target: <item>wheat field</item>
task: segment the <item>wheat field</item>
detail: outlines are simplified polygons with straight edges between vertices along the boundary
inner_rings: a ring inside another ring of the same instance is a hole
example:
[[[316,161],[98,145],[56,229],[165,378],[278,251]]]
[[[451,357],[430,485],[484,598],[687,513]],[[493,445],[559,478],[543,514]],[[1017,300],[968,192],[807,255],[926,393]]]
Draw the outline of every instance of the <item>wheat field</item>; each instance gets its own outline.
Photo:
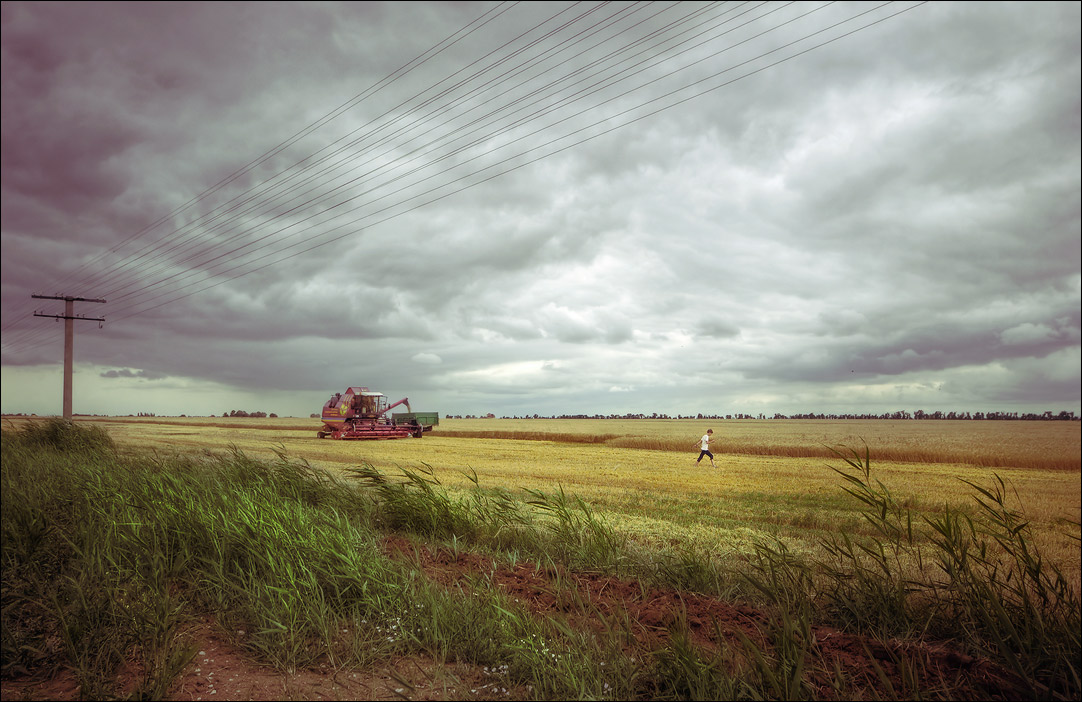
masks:
[[[934,515],[946,507],[969,510],[974,505],[972,484],[984,486],[1000,476],[1013,492],[1014,506],[1029,518],[1043,553],[1078,580],[1080,568],[1078,546],[1081,488],[1079,467],[1080,435],[1078,422],[829,420],[661,420],[441,419],[438,428],[421,438],[385,441],[337,441],[315,438],[319,420],[256,418],[97,418],[78,418],[104,427],[119,444],[162,452],[239,450],[254,455],[286,454],[336,472],[364,463],[392,473],[403,468],[428,470],[449,489],[466,489],[475,477],[483,489],[563,491],[581,498],[620,529],[645,545],[703,549],[721,557],[746,553],[762,538],[785,538],[797,549],[813,550],[824,534],[841,529],[857,533],[865,528],[855,503],[842,490],[837,469],[845,463],[830,450],[869,452],[874,477],[917,514]],[[696,463],[698,438],[713,427],[718,468]]]
[[[431,436],[479,439],[514,440],[604,445],[612,448],[649,449],[674,452],[694,450],[698,439],[708,428],[714,428],[714,453],[799,458],[833,457],[830,448],[869,446],[880,460],[907,463],[956,463],[983,467],[1026,468],[1075,471],[1082,469],[1082,424],[1072,421],[835,420],[561,419],[442,419]],[[122,432],[179,437],[194,430],[231,435],[238,431],[280,432],[298,437],[313,436],[321,421],[307,418],[87,417],[79,420],[107,424]],[[160,428],[147,432],[136,428],[142,424]],[[11,418],[6,421],[20,421],[26,418]]]

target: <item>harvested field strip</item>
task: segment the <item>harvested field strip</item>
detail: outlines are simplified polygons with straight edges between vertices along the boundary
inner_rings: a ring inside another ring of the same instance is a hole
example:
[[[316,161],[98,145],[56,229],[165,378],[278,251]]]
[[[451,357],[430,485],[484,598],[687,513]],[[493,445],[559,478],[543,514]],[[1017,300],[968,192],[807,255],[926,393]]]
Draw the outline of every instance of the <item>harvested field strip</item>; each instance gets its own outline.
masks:
[[[624,435],[608,433],[604,434],[566,433],[552,432],[498,431],[455,431],[440,432],[440,435],[450,438],[507,440],[516,441],[548,441],[560,443],[585,444],[606,444],[623,447],[616,443],[622,440],[637,438]],[[658,442],[651,440],[643,440],[643,446],[625,446],[629,448],[658,448],[658,446],[650,445]],[[686,446],[680,449],[670,448],[664,448],[661,450],[684,450]]]
[[[315,432],[322,423],[317,419],[304,420],[293,418],[250,418],[246,419],[189,417],[78,417],[79,422],[112,424],[157,425],[176,427],[230,429],[249,431],[294,431]]]
[[[1076,457],[1034,455],[1026,451],[986,453],[980,445],[968,450],[933,448],[876,446],[877,460],[887,462],[910,463],[938,463],[961,464],[992,468],[1010,467],[1049,470],[1082,471],[1082,458]],[[590,435],[562,433],[533,433],[513,431],[457,431],[439,434],[450,438],[505,440],[514,441],[547,441],[561,443],[600,444],[616,448],[688,453],[690,443],[686,440],[610,434]],[[738,455],[833,459],[837,455],[826,445],[780,445],[746,442],[725,442],[711,450],[717,455]]]

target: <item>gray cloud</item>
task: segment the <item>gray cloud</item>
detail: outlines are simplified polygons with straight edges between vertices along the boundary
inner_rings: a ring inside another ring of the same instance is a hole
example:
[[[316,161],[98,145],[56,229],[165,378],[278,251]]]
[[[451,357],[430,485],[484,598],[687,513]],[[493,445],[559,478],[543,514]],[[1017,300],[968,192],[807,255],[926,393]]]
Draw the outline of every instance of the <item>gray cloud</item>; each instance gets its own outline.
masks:
[[[563,22],[587,8],[569,3],[437,3],[114,4],[6,2],[3,7],[3,409],[30,410],[15,378],[60,360],[62,326],[32,317],[34,292],[108,298],[76,312],[106,316],[105,329],[77,323],[77,359],[104,380],[169,378],[175,386],[115,412],[168,411],[169,396],[215,397],[203,411],[219,412],[223,392],[296,404],[265,410],[306,415],[324,393],[361,383],[449,412],[858,411],[918,402],[926,409],[1079,409],[1080,256],[1079,9],[1077,4],[901,3],[912,10],[770,68],[785,52],[755,57],[874,5],[840,2],[783,27],[811,5],[764,6],[764,17],[683,55],[644,51],[622,82],[605,89],[577,69],[602,67],[621,42],[546,43],[479,76],[456,86],[512,37],[536,38],[559,11]],[[596,12],[625,12],[643,34],[695,9],[718,23],[732,16],[705,3],[680,3],[670,9],[615,2]],[[421,64],[384,79],[488,11],[508,11]],[[579,103],[538,91],[553,78]],[[761,39],[738,43],[775,24]]]

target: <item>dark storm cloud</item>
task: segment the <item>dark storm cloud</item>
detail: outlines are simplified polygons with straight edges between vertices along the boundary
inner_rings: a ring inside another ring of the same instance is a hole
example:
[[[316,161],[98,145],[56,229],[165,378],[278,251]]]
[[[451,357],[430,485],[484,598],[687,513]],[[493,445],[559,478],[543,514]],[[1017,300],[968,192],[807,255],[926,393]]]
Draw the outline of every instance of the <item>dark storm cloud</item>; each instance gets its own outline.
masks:
[[[770,352],[759,372],[749,372],[749,377],[764,377],[784,381],[838,382],[855,372],[861,377],[892,376],[922,371],[933,371],[1023,359],[1039,359],[1077,347],[1082,336],[1078,309],[1066,305],[1040,322],[1022,322],[1003,328],[960,316],[952,325],[944,321],[928,324],[913,322],[906,326],[882,322],[852,329],[858,336],[805,345],[802,349],[779,349]]]
[[[1047,397],[1077,408],[1079,377],[1079,7],[1077,3],[894,3],[913,10],[766,70],[785,54],[755,55],[797,40],[797,49],[827,38],[801,37],[871,7],[864,3],[836,3],[791,24],[780,24],[819,6],[768,4],[757,10],[778,26],[759,41],[727,49],[718,41],[591,92],[540,118],[551,128],[526,138],[534,122],[512,132],[469,131],[492,106],[504,106],[508,122],[557,103],[557,96],[527,102],[545,79],[579,80],[578,69],[602,65],[613,43],[542,54],[512,81],[505,61],[459,90],[479,89],[459,105],[426,101],[470,75],[476,62],[522,33],[523,43],[593,7],[573,3],[3,3],[3,271],[4,367],[58,361],[58,330],[30,317],[29,294],[64,290],[108,298],[105,329],[81,329],[79,358],[113,384],[165,376],[177,383],[239,392],[330,392],[355,383],[443,397],[444,412],[465,404],[547,403],[551,410],[707,410],[717,396],[730,403],[834,402],[841,394],[871,405],[904,386],[906,398],[924,405],[1038,404]],[[594,11],[627,13],[643,33],[700,8],[720,22],[729,8],[694,2],[671,6],[611,3]],[[379,82],[489,11],[489,22],[392,81]],[[447,155],[426,145],[444,131],[473,147]],[[635,123],[631,121],[697,90],[731,84]],[[727,35],[734,45],[763,23]]]
[[[740,332],[739,328],[722,320],[714,319],[709,320],[705,320],[697,324],[695,328],[695,334],[698,336],[716,338],[725,338],[737,336]]]

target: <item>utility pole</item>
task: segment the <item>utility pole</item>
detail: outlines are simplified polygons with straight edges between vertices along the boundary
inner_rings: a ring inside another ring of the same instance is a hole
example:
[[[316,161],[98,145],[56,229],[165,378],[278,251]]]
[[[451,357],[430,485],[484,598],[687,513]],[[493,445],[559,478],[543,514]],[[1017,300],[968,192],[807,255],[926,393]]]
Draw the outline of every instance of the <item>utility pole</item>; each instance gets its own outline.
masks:
[[[104,322],[104,318],[91,318],[74,315],[74,302],[83,302],[106,303],[105,299],[92,299],[69,296],[54,296],[32,295],[32,298],[42,299],[65,300],[65,315],[53,315],[43,314],[35,311],[34,316],[43,317],[48,317],[65,320],[64,373],[63,398],[63,417],[70,420],[73,416],[72,405],[73,365],[74,320],[86,320]]]

